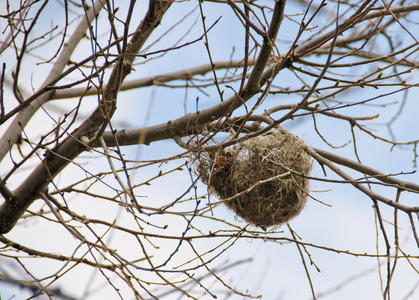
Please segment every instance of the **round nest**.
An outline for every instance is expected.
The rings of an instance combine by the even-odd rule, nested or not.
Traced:
[[[213,152],[202,152],[197,155],[197,171],[200,175],[202,180],[210,187],[210,191],[215,193],[222,199],[223,203],[233,210],[236,214],[248,222],[263,228],[284,223],[299,214],[305,206],[309,190],[309,179],[303,176],[309,176],[311,169],[311,161],[304,149],[304,142],[299,138],[285,130],[281,129],[250,139],[231,147]]]

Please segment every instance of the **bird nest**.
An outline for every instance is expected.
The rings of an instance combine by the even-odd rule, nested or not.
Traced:
[[[201,152],[196,154],[196,169],[204,183],[210,187],[210,191],[217,194],[225,205],[232,209],[236,214],[249,223],[259,226],[263,228],[284,223],[299,214],[305,206],[309,190],[309,180],[306,176],[310,175],[311,167],[311,161],[304,149],[304,142],[299,138],[285,130],[281,129],[245,141],[230,147],[213,152]]]

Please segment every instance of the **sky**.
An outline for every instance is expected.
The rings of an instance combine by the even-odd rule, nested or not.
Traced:
[[[307,265],[319,299],[380,299],[380,288],[379,265],[384,266],[383,261],[368,257],[344,254],[348,250],[353,253],[376,253],[377,239],[382,250],[382,237],[378,234],[371,200],[349,185],[326,183],[312,180],[309,187],[312,195],[328,205],[310,199],[301,214],[290,222],[291,227],[307,243],[338,249],[340,253],[308,246],[307,250],[315,265]],[[295,244],[251,239],[239,239],[230,249],[214,262],[213,266],[222,266],[232,262],[251,258],[251,262],[244,263],[223,274],[224,280],[236,289],[254,295],[263,295],[263,299],[311,299],[311,294],[308,281]],[[205,89],[206,94],[192,89],[186,96],[181,89],[151,87],[133,91],[121,92],[113,124],[116,129],[140,127],[157,124],[182,116],[186,112],[194,112],[214,105],[218,100],[213,90]],[[221,16],[220,20],[208,35],[214,61],[240,57],[244,42],[238,25],[221,5],[205,3],[206,21],[211,24]],[[357,131],[357,147],[363,163],[387,173],[416,170],[412,162],[413,153],[410,147],[398,147],[394,149]],[[8,236],[40,250],[44,249],[58,253],[65,252],[75,246],[75,241],[61,238],[66,235],[64,229],[50,227],[47,222],[33,222],[29,221],[11,231]],[[203,40],[150,63],[137,65],[128,79],[136,78],[183,69],[189,67],[208,63]],[[188,171],[178,171],[163,177],[141,190],[144,203],[165,203],[183,194],[190,181]],[[101,277],[89,268],[79,266],[74,271],[67,274],[59,284],[64,291],[77,296],[82,295],[87,282],[93,281],[93,286],[101,287],[86,299],[116,299],[115,293],[108,287],[101,286]],[[393,122],[393,130],[401,141],[415,138],[417,131],[418,89],[412,88],[408,94],[402,117]],[[419,288],[415,289],[412,295],[407,294],[418,285],[418,278],[407,260],[399,259],[397,274],[393,278],[392,299],[416,299],[419,295]],[[156,159],[176,154],[182,151],[172,140],[153,143],[149,146],[132,146],[124,148],[126,158],[139,160]],[[394,116],[401,102],[403,95],[399,93],[379,100],[387,107],[363,107],[349,112],[359,115],[368,115],[378,111],[380,116],[375,123],[374,132],[388,135],[387,129],[383,124]],[[317,127],[327,140],[332,141],[334,145],[342,145],[351,140],[350,124],[318,116]],[[310,115],[286,122],[282,125],[304,140],[307,145],[330,150],[313,129],[313,122]],[[98,200],[86,201],[75,200],[75,208],[85,211],[90,217],[111,218],[118,217],[121,224],[128,221],[123,211],[118,211]],[[173,36],[165,35],[160,43],[161,47],[169,46],[182,34],[189,31],[186,41],[199,37],[202,32],[197,8],[182,26],[173,30]],[[183,164],[188,159],[183,159],[130,172],[133,182],[141,182],[161,170],[170,170]],[[399,224],[401,245],[409,253],[415,253],[416,248],[407,217],[401,215]],[[138,246],[129,237],[115,234],[111,243],[115,248],[129,256],[139,254]],[[166,15],[160,32],[164,31],[164,22],[171,24],[181,16],[197,6],[191,1],[172,7]],[[46,275],[60,267],[55,263],[40,259],[30,261],[31,270],[39,276]],[[0,283],[0,299],[24,299],[31,294]],[[213,211],[215,216],[241,226],[246,224],[227,208],[220,206]],[[278,41],[291,40],[296,28],[290,20],[286,19],[278,35]],[[36,59],[29,58],[25,65],[26,79],[35,87],[44,79],[31,73],[31,65],[35,65]],[[346,96],[345,100],[367,99],[377,94],[374,90],[360,89]],[[105,160],[95,155],[91,160],[86,159],[92,171],[109,170]],[[67,174],[56,179],[62,184],[83,175],[77,167],[69,167]],[[265,106],[294,102],[292,96],[268,96]],[[168,223],[172,232],[180,232],[184,227],[176,223],[177,218],[156,218],[158,224]],[[176,244],[161,241],[161,250],[156,252],[164,260]],[[355,160],[352,143],[345,147],[334,150],[338,154]],[[292,87],[294,78],[290,72],[284,72],[278,76],[278,84],[288,84]],[[289,2],[286,7],[286,13],[290,15],[302,12],[302,6]],[[86,41],[73,56],[84,57],[91,49]],[[68,104],[54,103],[48,108],[59,107],[64,110],[73,107],[76,100],[68,100]],[[205,240],[196,245],[203,251],[213,247],[214,240]],[[382,205],[381,209],[386,221],[391,222],[393,211]],[[323,172],[317,163],[313,163],[312,177],[323,177]],[[404,193],[401,199],[407,203],[417,201],[417,195]],[[51,6],[50,16],[59,16],[63,9],[57,4]],[[192,254],[186,249],[175,257],[175,261],[183,261]],[[404,175],[403,180],[418,182],[419,176],[415,174]],[[97,104],[94,100],[83,105],[83,112],[87,112]],[[394,191],[375,187],[391,199],[395,196]],[[218,227],[205,219],[200,227],[212,229]],[[280,226],[278,236],[289,236],[287,226]],[[197,188],[200,195],[206,193],[207,187],[199,181]],[[48,124],[48,117],[40,113],[35,121],[45,120],[44,124]],[[145,7],[140,2],[137,7],[139,20]],[[40,19],[46,26],[50,26],[51,18]],[[177,299],[180,294],[173,293],[166,299]],[[417,81],[417,72],[410,77],[412,83]],[[13,59],[13,53],[8,52],[5,60]],[[33,135],[41,127],[32,126]],[[329,169],[328,178],[336,178]],[[392,234],[391,225],[387,225],[388,233]],[[48,66],[41,66],[42,70],[48,71]],[[347,171],[357,178],[361,175]],[[240,295],[229,299],[243,299]],[[115,184],[115,180],[109,179],[109,184]],[[286,48],[279,46],[279,52]],[[12,184],[19,184],[18,178]],[[205,282],[211,286],[211,280]]]

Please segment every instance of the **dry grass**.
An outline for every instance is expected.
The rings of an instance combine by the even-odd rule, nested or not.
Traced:
[[[265,135],[250,139],[231,147],[211,153],[203,152],[196,154],[197,164],[197,171],[200,175],[202,180],[210,187],[210,191],[215,193],[222,199],[226,205],[247,222],[264,228],[270,226],[284,223],[299,214],[305,205],[309,190],[309,180],[299,175],[309,176],[311,169],[311,162],[309,157],[303,149],[304,142],[286,130],[282,129],[273,131]]]

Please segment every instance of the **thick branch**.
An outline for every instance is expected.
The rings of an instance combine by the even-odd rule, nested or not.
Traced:
[[[143,143],[148,144],[154,141],[162,140],[171,138],[175,136],[186,136],[197,132],[202,129],[202,125],[206,124],[225,115],[226,113],[235,109],[259,92],[259,86],[266,82],[260,80],[269,72],[269,77],[273,71],[267,71],[264,73],[260,73],[266,65],[273,47],[280,24],[283,16],[285,1],[277,1],[271,23],[267,36],[264,40],[264,44],[247,83],[243,91],[212,107],[202,111],[185,115],[175,120],[165,123],[140,129],[130,130],[123,130],[116,133],[116,140],[121,141],[121,145],[138,144],[139,142],[138,135]],[[114,144],[114,137],[112,133],[108,133],[103,136],[106,143]]]
[[[396,179],[370,167],[358,163],[349,159],[317,148],[313,148],[313,150],[326,159],[355,170],[362,173],[373,177],[382,182],[394,185],[395,186],[400,189],[409,191],[419,193],[419,185],[413,183],[400,180]]]
[[[281,23],[284,15],[285,0],[278,0],[275,5],[274,12],[272,16],[271,23],[267,33],[264,39],[262,47],[254,67],[252,71],[248,82],[244,90],[248,92],[253,93],[253,91],[259,91],[261,84],[260,80],[267,63],[271,55],[272,50],[275,43],[276,37]]]
[[[318,148],[312,148],[316,153],[328,160],[368,175],[384,183],[390,184],[400,189],[416,193],[419,193],[419,185],[409,182],[397,179],[368,166],[361,164],[349,159]],[[158,130],[159,125],[157,125],[141,129],[123,130],[112,132],[105,132],[103,137],[108,147],[113,147],[117,145],[123,146],[139,144],[140,142],[144,144],[149,144],[152,142],[167,139],[167,137],[163,130]],[[199,133],[199,129],[195,131],[191,129],[189,135]],[[101,147],[98,143],[94,147]]]
[[[328,166],[334,172],[345,180],[349,182],[356,188],[369,197],[374,200],[376,200],[386,204],[395,208],[397,208],[407,213],[415,212],[419,212],[419,207],[415,206],[412,207],[401,204],[385,197],[372,191],[366,187],[359,183],[353,178],[344,172],[336,166],[329,160],[323,157],[316,152],[317,150],[307,147],[307,152],[321,164]],[[380,180],[382,180],[381,176],[376,179],[381,178]]]
[[[165,123],[140,129],[119,131],[116,135],[117,139],[121,141],[121,145],[128,145],[140,142],[135,137],[140,136],[143,143],[148,144],[154,141],[163,140],[177,136],[181,137],[195,133],[205,124],[216,118],[222,117],[234,102],[237,106],[248,100],[258,92],[252,89],[248,89],[249,86],[243,90],[246,92],[231,97],[227,100],[215,106],[197,113],[189,114],[172,121]],[[296,48],[294,54],[295,57],[304,56],[313,48],[319,47],[333,38],[336,33],[336,28],[313,40]],[[390,14],[386,8],[373,13],[367,14],[356,14],[339,26],[337,30],[339,34],[351,28],[357,23],[376,17]],[[261,76],[260,87],[272,76],[274,71],[278,66],[282,69],[287,67],[290,64],[281,59],[275,65],[266,70]],[[419,5],[411,5],[403,8],[395,8],[391,10],[394,13],[401,13],[419,9]],[[113,137],[112,133],[107,133],[103,136],[108,146],[110,141]],[[254,74],[259,73],[257,69]]]

